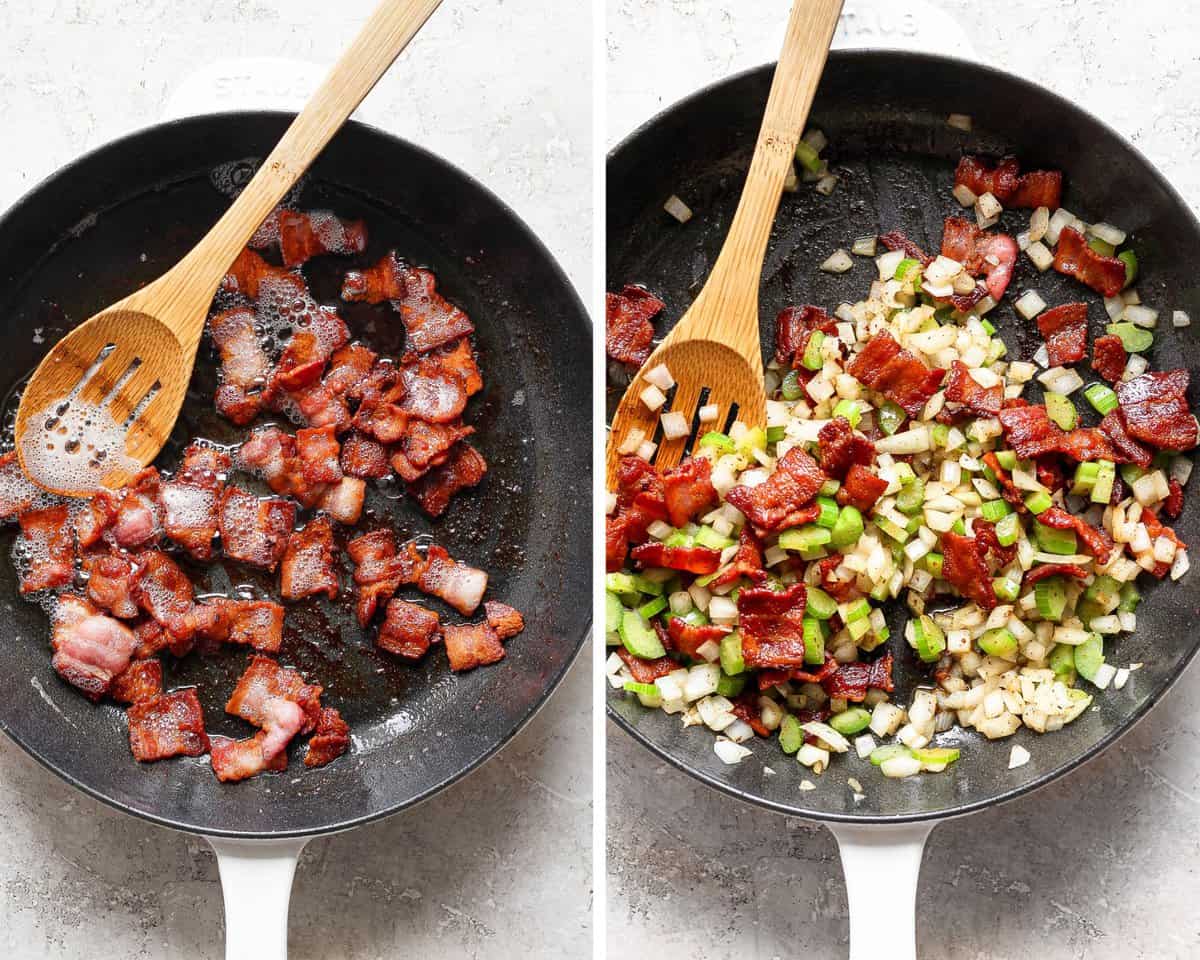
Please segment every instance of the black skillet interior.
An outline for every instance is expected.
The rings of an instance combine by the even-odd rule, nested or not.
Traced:
[[[808,184],[783,198],[766,257],[760,307],[763,348],[769,358],[777,311],[789,304],[815,303],[829,308],[862,298],[875,275],[873,261],[858,257],[852,271],[837,277],[816,269],[833,250],[863,236],[901,228],[927,251],[938,250],[944,217],[961,209],[951,196],[954,165],[962,152],[1015,153],[1027,169],[1044,166],[1066,170],[1065,206],[1087,221],[1107,220],[1128,230],[1144,271],[1138,287],[1144,300],[1164,311],[1150,358],[1153,368],[1196,367],[1200,345],[1190,329],[1172,329],[1170,310],[1200,311],[1200,228],[1181,199],[1141,155],[1111,130],[1073,105],[1027,82],[977,65],[924,55],[873,51],[831,53],[809,122],[827,133],[832,168],[841,179],[832,197],[820,197]],[[610,692],[609,715],[652,750],[711,785],[763,806],[820,820],[918,820],[961,812],[1029,790],[1068,770],[1116,738],[1160,698],[1193,655],[1200,637],[1193,628],[1198,606],[1195,586],[1187,580],[1154,584],[1138,611],[1138,630],[1109,646],[1114,665],[1144,662],[1123,690],[1098,694],[1095,708],[1061,732],[1041,737],[1023,729],[1013,740],[993,742],[963,734],[963,757],[945,774],[890,781],[856,757],[840,759],[819,779],[780,752],[774,742],[757,742],[754,757],[728,767],[714,755],[710,733],[682,729],[678,717],[645,710],[619,692]],[[721,82],[668,109],[626,139],[609,155],[607,289],[641,282],[668,305],[656,328],[660,335],[682,315],[706,278],[734,211],[771,82],[772,68],[766,66]],[[1100,297],[1052,271],[1041,275],[1022,255],[1010,291],[1037,289],[1049,304],[1087,299],[1092,336],[1107,322]],[[1041,339],[1007,302],[991,314],[1014,359],[1030,360]],[[897,696],[903,697],[924,679],[909,651],[897,649]],[[673,192],[696,212],[683,226],[660,209]],[[1177,529],[1188,542],[1200,533],[1199,511],[1190,502]],[[1013,741],[1033,754],[1027,766],[1009,772],[1006,764]],[[944,122],[950,112],[973,115],[975,132],[965,135]],[[1005,214],[1004,227],[1014,235],[1028,223],[1028,211]],[[609,415],[624,383],[619,371],[609,371]],[[856,804],[844,782],[847,775],[860,778],[867,796]],[[797,786],[804,777],[818,782],[818,789],[801,794]],[[896,609],[889,618],[896,638],[904,616]]]
[[[49,666],[48,625],[42,609],[19,598],[8,557],[11,531],[0,542],[0,588],[8,619],[0,727],[49,768],[107,802],[164,824],[204,833],[246,836],[292,835],[344,828],[414,803],[464,774],[506,742],[552,690],[579,648],[590,624],[590,326],[585,311],[554,259],[511,210],[471,178],[425,151],[360,124],[349,124],[331,143],[305,179],[298,202],[367,221],[371,245],[361,257],[315,260],[304,268],[318,301],[335,303],[344,269],[372,262],[390,248],[436,272],[440,289],[472,317],[486,386],[466,410],[491,469],[476,493],[458,497],[440,521],[430,521],[394,487],[371,488],[361,530],[391,524],[402,537],[429,535],[457,557],[490,572],[489,595],[525,611],[527,627],[498,665],[455,676],[439,648],[415,667],[373,651],[372,632],[357,628],[348,591],[335,602],[303,602],[289,608],[281,661],[303,668],[353,727],[353,750],[324,769],[307,770],[295,750],[289,771],[233,785],[218,784],[205,757],[139,765],[130,757],[122,712],[112,705],[93,706],[58,679]],[[284,131],[287,115],[264,113],[209,116],[153,128],[102,148],[69,166],[36,189],[0,220],[0,313],[5,322],[2,386],[9,394],[65,329],[170,267],[215,221],[229,201],[219,189],[243,181]],[[200,684],[209,732],[246,737],[250,729],[221,709],[247,658],[245,649],[167,663],[167,685]],[[186,439],[196,435],[229,443],[237,434],[213,413],[214,355],[206,340],[179,426],[159,463],[172,468]],[[357,305],[342,310],[353,334],[384,354],[401,354],[404,328],[389,308]],[[264,596],[274,578],[220,564],[195,572],[216,591],[235,584]],[[443,619],[464,619],[442,606]]]

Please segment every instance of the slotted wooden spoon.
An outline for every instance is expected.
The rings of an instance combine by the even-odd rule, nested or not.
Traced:
[[[785,181],[819,81],[842,6],[842,0],[795,0],[746,182],[728,234],[707,281],[689,310],[652,354],[624,394],[612,422],[607,455],[607,487],[615,488],[619,452],[636,430],[647,440],[655,438],[660,412],[652,412],[639,396],[648,384],[644,373],[664,363],[677,384],[669,409],[682,413],[694,427],[703,390],[708,390],[707,403],[719,406],[713,429],[720,429],[735,404],[738,418],[749,426],[766,425],[764,374],[759,337],[758,293],[764,256]],[[662,439],[653,462],[662,469],[676,465],[683,456],[689,438]]]
[[[155,281],[85,321],[56,345],[39,365],[23,393],[15,424],[16,449],[23,468],[37,484],[58,493],[82,497],[95,491],[61,486],[61,481],[30,470],[27,453],[46,441],[46,423],[65,402],[78,403],[87,409],[104,408],[125,431],[125,451],[129,460],[143,467],[158,454],[175,424],[186,392],[209,306],[227,269],[260,224],[287,193],[440,4],[441,0],[383,0],[248,184],[210,232],[172,269]],[[129,481],[136,470],[117,464],[100,478],[104,486],[116,489]],[[88,456],[85,446],[75,456]]]

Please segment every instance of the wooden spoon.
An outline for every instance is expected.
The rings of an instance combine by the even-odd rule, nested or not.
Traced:
[[[81,497],[96,491],[78,481],[94,477],[108,488],[122,487],[161,450],[179,415],[210,304],[227,269],[260,224],[286,194],[440,4],[441,0],[383,0],[249,183],[209,233],[168,273],[76,327],[45,356],[23,393],[15,425],[16,450],[27,475],[41,486],[57,493]],[[86,443],[64,469],[61,453],[50,468],[41,452],[50,438],[48,422],[63,415],[67,401],[88,414],[102,409],[123,432],[125,457],[110,466],[86,470]]]
[[[734,404],[738,418],[749,426],[765,426],[766,405],[759,331],[758,293],[764,256],[784,184],[819,81],[842,6],[842,0],[795,0],[746,182],[726,240],[703,288],[684,316],[652,354],[624,394],[613,420],[608,444],[607,483],[614,490],[620,450],[636,429],[646,440],[655,437],[660,412],[651,411],[639,397],[648,384],[643,374],[664,363],[678,385],[670,409],[682,413],[694,427],[702,389],[709,391],[706,403],[719,406],[714,428],[720,429]],[[654,461],[661,470],[678,464],[689,438],[661,441]]]

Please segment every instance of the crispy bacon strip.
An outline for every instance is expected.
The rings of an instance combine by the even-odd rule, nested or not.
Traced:
[[[632,559],[641,567],[662,567],[702,575],[714,573],[720,567],[720,551],[702,547],[668,546],[659,542],[648,542],[635,547],[631,551]]]
[[[423,592],[440,598],[465,615],[471,614],[478,606],[487,587],[488,577],[485,572],[451,558],[446,550],[439,545],[433,544],[427,550],[425,564],[416,581],[417,587]]]
[[[312,768],[326,765],[347,751],[350,745],[350,727],[343,719],[337,709],[325,707],[321,711],[315,731],[309,741],[304,759],[305,766]]]
[[[343,475],[339,462],[340,448],[333,425],[319,428],[310,428],[297,430],[295,438],[300,467],[306,481],[314,484],[323,483],[333,483],[339,481]]]
[[[342,442],[339,460],[340,467],[345,475],[362,479],[377,479],[387,476],[391,471],[387,449],[377,441],[363,433],[353,432]]]
[[[1045,407],[1040,405],[1028,405],[1003,409],[998,416],[1009,444],[1021,459],[1032,459],[1055,453],[1062,453],[1080,462],[1102,459],[1120,460],[1105,432],[1096,428],[1078,428],[1066,433],[1050,420]]]
[[[1060,273],[1074,277],[1087,286],[1107,297],[1116,297],[1125,286],[1126,270],[1124,262],[1117,258],[1104,256],[1089,247],[1083,234],[1071,227],[1065,227],[1061,231],[1053,262],[1054,269]]]
[[[1056,306],[1046,310],[1037,316],[1037,324],[1046,344],[1049,366],[1063,366],[1081,361],[1086,353],[1088,323],[1087,318],[1088,308],[1086,303],[1076,302]]]
[[[759,531],[776,531],[811,519],[811,502],[826,478],[818,463],[800,447],[796,446],[790,449],[778,462],[775,471],[764,482],[753,487],[735,486],[726,495],[726,500],[747,516]]]
[[[221,356],[220,381],[215,393],[215,407],[225,418],[238,425],[248,424],[259,414],[263,404],[262,394],[271,371],[270,363],[255,327],[255,311],[244,307],[238,307],[215,315],[208,320],[210,335]]]
[[[499,601],[485,601],[484,605],[486,619],[501,640],[506,640],[524,631],[524,619],[522,613],[509,605]]]
[[[1153,452],[1131,437],[1126,427],[1124,415],[1120,407],[1104,416],[1099,425],[1099,429],[1104,432],[1110,441],[1119,458],[1116,462],[1131,462],[1147,468],[1153,460]]]
[[[943,577],[964,597],[973,601],[985,610],[992,610],[997,603],[990,572],[985,559],[986,545],[975,538],[962,536],[949,531],[942,535],[941,543],[943,555]]]
[[[134,703],[127,710],[131,751],[138,761],[149,762],[180,755],[199,756],[209,751],[210,743],[205,731],[202,710],[194,687],[157,695]]]
[[[1110,383],[1115,384],[1121,379],[1127,362],[1127,354],[1122,341],[1119,336],[1109,334],[1096,339],[1093,344],[1092,366],[1100,376]]]
[[[447,625],[443,627],[443,639],[451,669],[456,672],[463,672],[484,665],[495,663],[504,658],[505,650],[497,634],[487,622],[476,624]]]
[[[89,600],[119,619],[130,620],[138,616],[140,611],[134,596],[134,588],[142,573],[142,568],[133,558],[123,553],[114,552],[110,554],[97,554],[86,557],[83,562],[83,568],[88,575],[87,594]]]
[[[634,366],[641,366],[650,356],[654,330],[650,321],[664,309],[665,303],[643,288],[627,284],[620,293],[606,293],[606,351],[608,356],[617,361]]]
[[[739,538],[738,550],[731,563],[710,582],[709,587],[718,587],[734,582],[741,577],[745,576],[754,584],[761,586],[766,579],[761,548],[749,524],[743,526]]]
[[[959,217],[949,217],[945,220],[941,254],[962,263],[966,272],[973,276],[985,275],[987,293],[998,301],[1009,285],[1019,251],[1017,244],[1009,235],[997,233],[990,234],[980,230],[976,224]]]
[[[125,670],[114,678],[108,692],[112,699],[121,704],[132,704],[147,700],[162,693],[162,663],[156,659],[133,660]]]
[[[222,280],[221,289],[230,293],[237,293],[252,300],[258,300],[265,285],[272,292],[289,292],[306,297],[307,291],[303,277],[298,273],[269,264],[262,256],[250,249],[245,249],[237,257]]]
[[[440,621],[437,613],[417,604],[398,599],[391,599],[387,605],[385,619],[380,627],[376,640],[376,647],[411,661],[421,660],[441,632]]]
[[[625,515],[610,516],[605,517],[605,546],[606,572],[618,572],[623,568],[626,556],[629,548],[630,538],[628,530],[629,520]]]
[[[799,366],[811,334],[815,330],[819,330],[828,335],[836,334],[836,323],[823,308],[811,305],[785,307],[778,315],[776,321],[775,348],[775,361],[781,365],[794,368]]]
[[[1092,526],[1081,517],[1073,515],[1060,508],[1052,506],[1039,515],[1037,521],[1045,525],[1060,530],[1071,529],[1075,531],[1089,553],[1096,557],[1100,564],[1106,563],[1111,555],[1113,547],[1106,534]]]
[[[345,255],[362,252],[366,248],[367,236],[365,223],[361,220],[342,220],[331,212],[321,210],[306,212],[283,209],[278,214],[279,245],[283,264],[288,267],[297,267],[313,257],[330,254]]]
[[[337,596],[339,586],[335,565],[335,552],[332,525],[328,517],[318,515],[288,539],[281,566],[280,591],[285,599],[296,600],[322,593],[331,600]]]
[[[1007,208],[1021,208],[1032,209],[1044,206],[1053,211],[1061,207],[1062,171],[1037,170],[1020,175],[1018,161],[1012,157],[1005,157],[996,167],[990,167],[978,157],[964,155],[960,160],[955,173],[955,184],[967,186],[977,196],[990,192]]]
[[[69,520],[69,509],[65,504],[21,514],[18,518],[21,531],[20,547],[23,566],[20,579],[20,593],[25,594],[68,585],[74,577],[74,544],[73,533]]]
[[[356,611],[360,625],[365,626],[371,619],[379,603],[384,602],[404,583],[417,583],[426,566],[426,560],[419,554],[411,541],[404,546],[401,552],[397,552],[394,535],[391,530],[383,529],[362,535],[347,545],[347,552],[355,565],[354,578],[357,588]]]
[[[277,498],[259,498],[231,485],[226,490],[220,502],[219,519],[223,550],[227,557],[264,569],[274,570],[286,551],[288,539],[292,534],[296,512],[295,503]]]
[[[1163,512],[1170,518],[1174,520],[1179,518],[1182,513],[1184,500],[1184,493],[1182,485],[1174,476],[1168,479],[1169,492],[1163,507]]]
[[[847,371],[865,385],[884,395],[900,406],[912,417],[918,416],[940,385],[945,374],[943,370],[931,370],[912,353],[902,348],[888,331],[880,330],[847,365]]]
[[[838,665],[834,671],[820,682],[828,696],[844,699],[853,702],[863,702],[869,689],[877,689],[890,692],[894,689],[892,677],[893,665],[893,653],[889,650],[881,657],[868,663],[855,662]]]
[[[664,499],[670,523],[676,527],[683,527],[698,516],[711,510],[719,501],[717,493],[711,482],[711,461],[704,458],[689,457],[663,475]]]
[[[479,483],[487,473],[487,463],[479,452],[467,442],[463,441],[455,445],[444,463],[430,470],[408,487],[408,491],[425,513],[432,517],[437,517],[444,513],[454,495]]]
[[[871,510],[887,488],[888,483],[860,464],[855,463],[850,468],[842,485],[837,492],[836,497],[838,503],[843,506],[853,506],[865,513]]]
[[[657,679],[663,677],[680,668],[680,663],[667,656],[651,660],[637,657],[623,647],[617,647],[616,652],[628,667],[635,681],[641,683],[652,683]]]
[[[1040,564],[1027,571],[1024,576],[1024,583],[1029,586],[1043,579],[1053,576],[1066,576],[1083,581],[1087,579],[1089,575],[1088,571],[1078,565],[1057,563],[1053,564]]]
[[[1125,426],[1132,437],[1146,444],[1164,450],[1181,451],[1190,449],[1197,444],[1197,420],[1188,408],[1187,394],[1190,373],[1184,368],[1169,371],[1148,372],[1118,385],[1116,392]]]
[[[737,604],[744,659],[747,666],[758,668],[799,668],[805,665],[805,649],[802,624],[807,594],[803,583],[797,582],[780,591],[759,587],[743,588],[738,595]]]
[[[300,708],[303,717],[299,731],[307,734],[315,725],[319,713],[322,688],[318,685],[307,684],[298,672],[281,666],[269,657],[255,655],[239,680],[225,708],[228,713],[238,716],[259,727],[268,726],[272,719],[272,700],[282,699],[292,702]]]
[[[959,360],[954,360],[947,378],[945,388],[945,396],[947,401],[961,404],[971,414],[983,417],[993,417],[998,415],[1003,405],[1004,391],[1001,383],[991,387],[983,387],[971,377],[969,368]]]
[[[211,559],[213,552],[213,540],[219,528],[217,509],[225,485],[224,478],[231,466],[229,455],[223,451],[194,444],[186,449],[179,469],[173,479],[161,483],[159,497],[163,510],[162,530],[170,540],[182,546],[194,557],[203,562]]]
[[[667,631],[670,642],[669,650],[684,654],[693,659],[700,660],[699,648],[709,642],[719,642],[729,631],[725,628],[709,624],[703,625],[693,625],[678,617],[671,617],[667,624]]]
[[[473,427],[463,425],[461,421],[452,423],[433,423],[418,419],[410,422],[391,453],[390,464],[400,478],[408,482],[414,482],[431,469],[444,463],[454,445],[475,432]]]
[[[52,630],[51,643],[53,650],[52,666],[62,678],[76,687],[91,699],[96,700],[107,692],[114,678],[127,670],[137,641],[130,629],[113,618],[100,614],[94,606],[82,598],[69,594],[58,597],[51,615]]]
[[[818,435],[820,455],[820,468],[825,475],[840,480],[844,479],[848,470],[855,464],[869,466],[874,460],[874,445],[864,437],[857,435],[847,419],[836,416],[821,428]]]

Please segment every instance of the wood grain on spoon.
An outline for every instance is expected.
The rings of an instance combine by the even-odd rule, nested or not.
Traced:
[[[94,492],[97,485],[119,488],[160,452],[180,412],[210,304],[227,269],[260,224],[279,203],[440,4],[441,0],[383,0],[243,191],[209,233],[168,273],[76,327],[44,357],[23,393],[16,420],[16,448],[23,468],[33,481],[56,493],[79,496]],[[83,410],[106,409],[112,421],[125,430],[124,457],[102,462],[92,471],[84,471],[78,461],[66,470],[48,469],[43,454],[48,438],[46,424],[69,398]],[[91,472],[98,483],[65,485],[55,481],[55,471],[61,476]],[[85,443],[73,457],[88,457]]]
[[[710,390],[706,403],[720,407],[713,429],[720,429],[733,405],[738,407],[738,419],[750,426],[765,426],[766,406],[759,332],[758,294],[764,256],[785,181],[819,81],[842,6],[842,0],[795,0],[746,182],[726,240],[703,288],[686,313],[641,368],[645,372],[665,363],[678,385],[671,406],[693,423],[703,388]],[[619,450],[633,430],[641,430],[646,440],[654,437],[660,412],[651,412],[639,398],[647,383],[640,372],[623,395],[612,424],[607,455],[607,484],[615,489]],[[655,462],[662,469],[676,465],[682,457],[687,437],[661,442]]]

